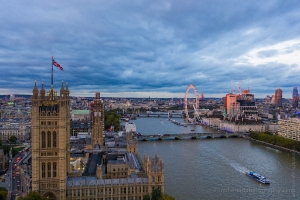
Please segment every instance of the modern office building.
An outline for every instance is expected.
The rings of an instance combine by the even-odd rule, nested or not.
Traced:
[[[238,114],[240,111],[240,104],[241,103],[237,102],[237,95],[235,94],[229,93],[231,94],[226,94],[226,96],[224,98],[224,104],[225,110],[227,115]]]
[[[274,101],[275,105],[275,106],[280,107],[282,106],[282,90],[279,88],[278,87],[275,91],[275,103]]]
[[[243,90],[241,94],[237,96],[237,101],[240,105],[240,113],[247,116],[256,116],[258,113],[257,106],[255,104],[254,94],[251,94],[249,89],[247,90]]]
[[[294,108],[298,108],[298,104],[299,98],[298,91],[297,87],[295,87],[293,88],[292,97],[292,107]]]

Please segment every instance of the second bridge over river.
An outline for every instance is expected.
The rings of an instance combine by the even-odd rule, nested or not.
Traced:
[[[162,134],[164,135],[159,134],[155,135],[138,135],[137,138],[140,141],[148,141],[167,140],[181,140],[196,139],[215,138],[229,138],[238,137],[242,137],[247,133],[236,133],[220,132],[216,132],[214,133],[191,133],[173,134]]]

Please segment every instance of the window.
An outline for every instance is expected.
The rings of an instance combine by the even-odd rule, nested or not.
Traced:
[[[48,176],[46,177],[51,177],[51,163],[49,163],[51,162],[47,163],[47,172]]]
[[[56,145],[56,132],[54,130],[53,135],[53,146],[55,149]]]
[[[42,132],[42,148],[45,148],[46,146],[46,136],[45,132]]]
[[[56,177],[56,162],[54,162],[53,165],[53,177]]]
[[[47,146],[48,148],[51,147],[51,134],[48,130],[47,135]]]
[[[45,163],[42,163],[42,178],[45,178],[45,172],[46,168]]]

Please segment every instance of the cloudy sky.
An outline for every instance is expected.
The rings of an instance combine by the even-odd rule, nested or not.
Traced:
[[[283,89],[283,97],[291,98],[293,86],[300,87],[300,0],[253,0],[249,1],[233,0],[153,0],[149,1],[141,0],[91,0],[87,1],[79,0],[66,1],[54,0],[49,1],[24,0],[20,1],[2,1],[0,16],[0,94],[31,94],[35,79],[39,88],[44,80],[46,89],[51,86],[51,56],[63,67],[64,71],[54,68],[54,87],[58,90],[62,81],[67,82],[72,96],[93,96],[97,90],[102,96],[125,97],[183,97],[188,84],[194,84],[205,97],[222,97],[232,89],[238,90],[238,82],[243,90],[249,88],[256,97],[263,97],[274,94],[276,88]]]

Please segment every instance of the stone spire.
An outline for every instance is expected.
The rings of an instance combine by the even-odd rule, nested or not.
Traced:
[[[45,99],[45,95],[44,82],[42,82],[42,87],[40,91],[40,95],[42,100],[43,100]]]
[[[32,92],[33,94],[33,98],[38,98],[38,92],[39,92],[37,87],[36,84],[36,80],[34,83],[34,87]]]

